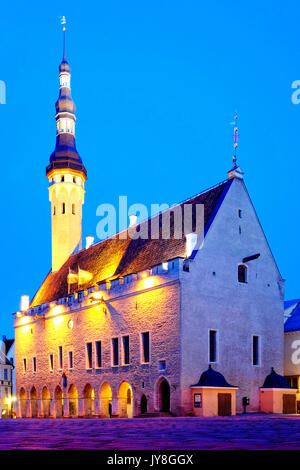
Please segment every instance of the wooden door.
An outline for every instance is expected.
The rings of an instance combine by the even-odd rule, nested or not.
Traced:
[[[229,393],[219,393],[218,396],[218,415],[221,416],[230,416],[231,414],[231,394]]]
[[[283,394],[283,414],[292,414],[296,413],[296,396],[293,394]]]

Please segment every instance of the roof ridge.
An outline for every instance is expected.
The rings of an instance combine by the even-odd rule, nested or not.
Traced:
[[[136,225],[139,225],[148,221],[161,214],[162,214],[175,207],[183,204],[186,202],[196,198],[222,185],[228,181],[227,179],[221,182],[214,185],[184,200],[178,203],[175,203],[166,209],[155,214],[137,223]],[[100,240],[89,247],[88,249],[106,241],[110,239],[115,238],[120,234],[126,231],[128,231],[129,227],[126,227],[126,228],[104,239]],[[86,248],[84,248],[77,253],[73,253],[76,255],[80,252],[86,250]],[[72,253],[69,258],[74,255],[73,254]]]

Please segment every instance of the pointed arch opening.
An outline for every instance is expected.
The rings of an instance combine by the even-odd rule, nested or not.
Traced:
[[[20,389],[19,396],[20,415],[21,418],[26,418],[27,414],[27,395],[25,390],[23,387]]]
[[[50,417],[50,393],[47,387],[45,386],[42,391],[42,409],[43,417],[46,418]]]
[[[78,393],[77,389],[74,384],[72,384],[69,389],[68,393],[69,405],[69,416],[72,417],[77,417],[78,415]]]
[[[38,401],[36,388],[34,386],[31,388],[30,395],[31,413],[31,417],[33,418],[37,418],[38,416]]]
[[[62,390],[60,386],[57,386],[55,390],[54,399],[55,418],[59,418],[63,417],[63,394]]]
[[[122,382],[119,388],[118,399],[118,403],[119,417],[132,418],[133,416],[133,398],[132,389],[129,383],[125,381],[123,382]]]
[[[94,390],[91,386],[90,384],[87,384],[84,389],[83,395],[84,397],[84,413],[85,417],[92,417],[94,414]]]
[[[100,417],[105,418],[110,418],[112,414],[112,391],[110,386],[106,381],[102,386],[100,392]]]
[[[171,405],[170,396],[170,386],[167,380],[163,377],[161,377],[158,381],[156,387],[156,395],[157,407],[159,411],[164,412],[169,412],[170,410],[170,403]]]
[[[147,398],[144,394],[141,396],[140,405],[140,413],[143,414],[147,413],[148,409],[148,402]]]

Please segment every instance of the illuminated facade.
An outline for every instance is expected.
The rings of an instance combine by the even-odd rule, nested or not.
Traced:
[[[7,339],[4,335],[0,343],[0,418],[7,418],[12,417],[13,413],[13,408],[16,397],[15,396],[16,390],[15,369],[14,371],[15,355],[15,343],[13,339]]]
[[[196,415],[232,414],[242,410],[242,397],[250,397],[249,411],[260,411],[260,387],[273,366],[280,375],[283,371],[283,282],[244,184],[242,172],[235,162],[225,181],[186,201],[194,207],[198,204],[204,205],[204,243],[200,245],[196,233],[183,233],[180,239],[172,236],[168,240],[161,237],[161,215],[158,216],[158,237],[145,239],[124,237],[124,232],[82,250],[81,243],[82,209],[86,171],[75,145],[75,109],[70,92],[70,68],[64,56],[60,69],[60,95],[56,105],[57,134],[55,151],[51,155],[47,173],[51,206],[52,230],[52,269],[27,308],[15,314],[18,417],[63,417],[74,416],[129,417],[151,414]],[[139,226],[149,230],[155,219],[149,219]]]

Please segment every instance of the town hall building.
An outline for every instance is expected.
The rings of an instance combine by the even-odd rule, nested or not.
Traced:
[[[225,180],[170,209],[170,238],[163,237],[163,213],[142,222],[131,224],[126,230],[97,243],[88,242],[82,247],[82,217],[87,171],[75,145],[75,106],[71,96],[70,81],[71,75],[64,48],[63,59],[59,67],[60,90],[56,106],[56,145],[46,169],[51,207],[52,237],[52,267],[30,303],[14,314],[16,362],[17,417],[127,417],[165,415],[209,416],[234,414],[242,411],[247,397],[249,402],[248,411],[260,411],[267,407],[265,398],[277,386],[280,393],[281,412],[293,403],[293,389],[279,379],[283,371],[283,306],[284,284],[245,185],[242,171],[235,160]],[[192,207],[192,228],[188,234],[183,228],[179,237],[175,230],[175,208],[181,210],[186,203]],[[196,206],[203,207],[203,230],[199,233]],[[147,238],[129,236],[132,229],[150,233]],[[155,237],[151,236],[154,223],[157,229]]]

